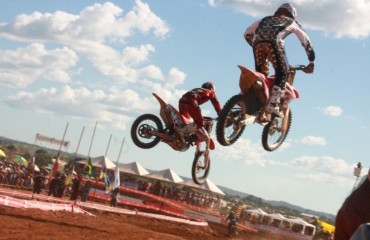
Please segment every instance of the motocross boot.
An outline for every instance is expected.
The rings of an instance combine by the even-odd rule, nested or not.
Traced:
[[[280,117],[283,117],[282,113],[281,113],[279,105],[281,97],[284,95],[285,91],[285,89],[282,89],[278,86],[273,86],[272,90],[271,91],[269,101],[265,107],[265,110],[270,113],[273,114],[275,114]]]

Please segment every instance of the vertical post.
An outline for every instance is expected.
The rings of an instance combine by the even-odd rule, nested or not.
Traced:
[[[117,159],[117,164],[118,164],[122,149],[122,148],[124,144],[125,139],[124,137],[120,148],[120,149]]]
[[[88,155],[86,156],[90,157],[90,153],[91,149],[95,134],[97,126],[97,121],[94,128],[94,129],[92,138],[90,144],[88,152]]]
[[[66,180],[66,185],[69,185],[71,183],[74,170],[75,166],[75,162],[77,157],[77,155],[79,148],[81,142],[85,127],[83,127],[78,143],[76,151],[74,155],[74,156],[71,169],[69,174],[70,175],[66,177],[69,178],[67,182]]]
[[[48,184],[49,187],[50,185],[50,183],[53,177],[53,176],[58,169],[57,170],[58,166],[58,161],[61,153],[61,149],[64,142],[65,137],[68,127],[69,124],[67,123],[63,136],[57,155],[54,165],[53,169],[49,177]]]
[[[112,135],[111,133],[108,143],[104,157],[105,156],[107,156],[108,151],[110,144],[112,136]]]

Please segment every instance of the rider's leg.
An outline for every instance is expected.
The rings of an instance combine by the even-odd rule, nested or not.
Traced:
[[[265,108],[265,110],[269,112],[280,116],[280,109],[279,105],[281,97],[284,95],[285,91],[285,89],[280,88],[282,87],[276,86],[274,85],[271,91],[270,95],[269,100]]]
[[[199,127],[195,133],[198,139],[196,140],[200,142],[205,141],[206,145],[206,151],[207,153],[209,148],[210,142],[210,137],[208,133],[204,128],[205,127],[201,127],[200,129]]]
[[[285,92],[285,86],[287,79],[289,75],[289,66],[288,61],[286,57],[284,49],[280,49],[280,51],[275,51],[278,53],[271,56],[272,63],[275,70],[275,80],[274,85],[270,93],[269,101],[268,102],[265,108],[265,110],[271,113],[273,113],[281,117],[283,116],[280,112],[280,101],[283,96]]]

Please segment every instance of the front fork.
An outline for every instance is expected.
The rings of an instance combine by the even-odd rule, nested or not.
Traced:
[[[209,153],[209,145],[210,140],[209,138],[208,143],[206,141],[205,145],[206,143],[206,148],[204,152],[204,165],[202,166],[198,166],[199,168],[206,169],[208,168],[210,160]],[[201,153],[201,143],[197,143],[196,148],[195,155],[197,155],[200,151]]]
[[[284,109],[284,114],[282,122],[281,132],[286,132],[288,124],[289,118],[289,114],[290,108],[286,107],[288,108]]]

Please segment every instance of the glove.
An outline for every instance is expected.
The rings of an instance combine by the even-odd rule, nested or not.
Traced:
[[[309,74],[314,72],[314,62],[310,62],[303,70],[303,72],[308,73]]]

